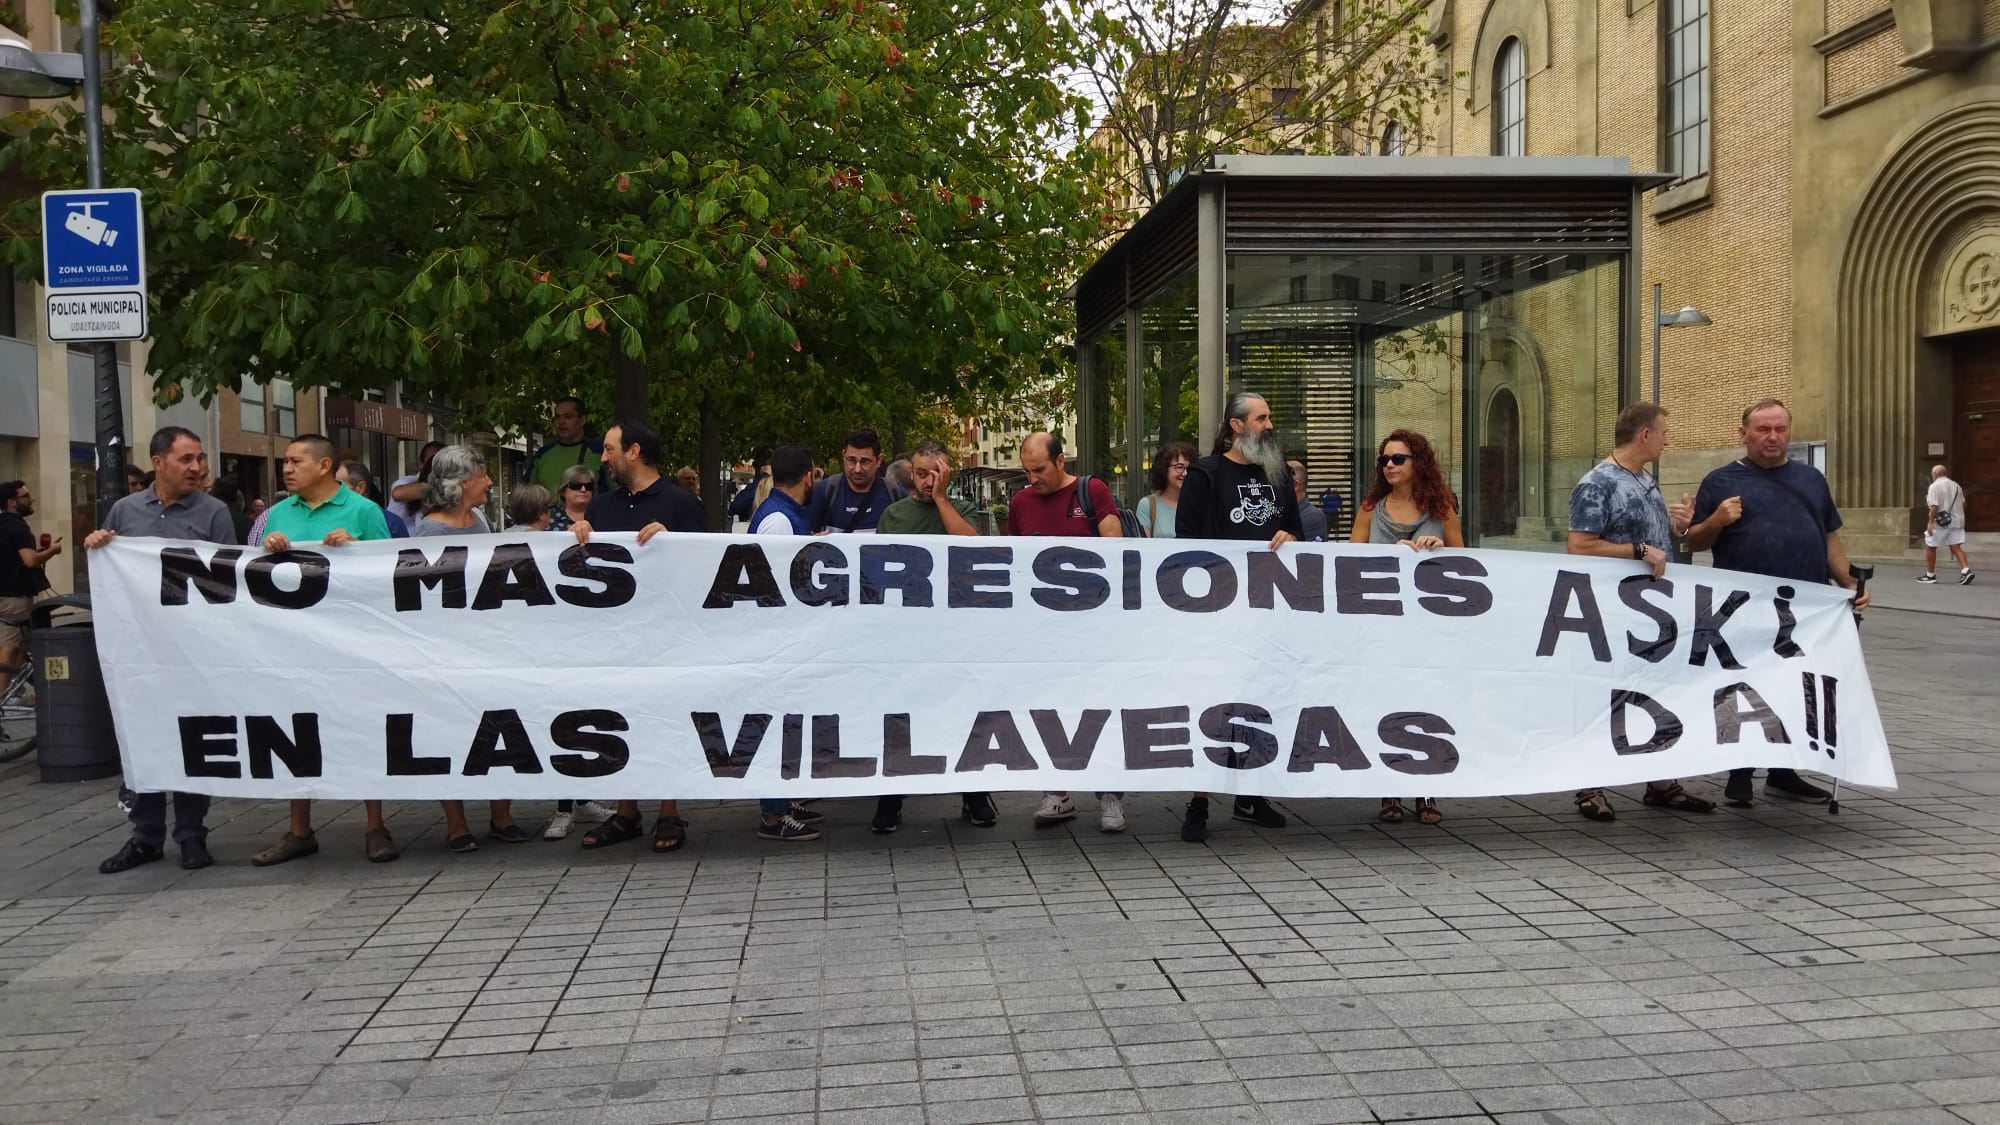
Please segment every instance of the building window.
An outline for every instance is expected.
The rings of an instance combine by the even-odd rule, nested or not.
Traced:
[[[262,433],[266,431],[265,388],[247,379],[243,384],[239,393],[241,408],[240,427],[244,433]]]
[[[273,379],[271,385],[272,398],[276,409],[276,423],[273,432],[286,436],[296,436],[298,432],[295,393],[293,385],[286,379]]]
[[[1296,275],[1289,278],[1288,293],[1288,303],[1295,304],[1300,304],[1308,302],[1308,277],[1304,275]]]
[[[1390,121],[1385,125],[1380,142],[1380,154],[1387,156],[1406,156],[1406,142],[1403,128],[1398,122]]]
[[[1509,38],[1501,44],[1494,69],[1493,114],[1493,154],[1503,156],[1525,155],[1526,63],[1524,46],[1518,38]]]
[[[1300,92],[1297,88],[1279,87],[1271,91],[1271,102],[1273,109],[1273,120],[1280,123],[1292,121],[1299,98]]]
[[[1665,127],[1663,162],[1679,181],[1685,181],[1707,174],[1710,169],[1710,80],[1707,0],[1666,0],[1661,6],[1666,42],[1662,116]]]
[[[0,335],[11,337],[18,336],[15,311],[16,289],[14,274],[12,268],[0,268]]]

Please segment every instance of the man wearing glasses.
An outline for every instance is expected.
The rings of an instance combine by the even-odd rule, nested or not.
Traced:
[[[569,470],[577,468],[587,469],[592,481],[602,480],[602,443],[588,434],[587,412],[581,400],[573,395],[556,400],[552,418],[555,440],[542,447],[535,455],[528,476],[528,482],[539,484],[554,494],[560,494]]]

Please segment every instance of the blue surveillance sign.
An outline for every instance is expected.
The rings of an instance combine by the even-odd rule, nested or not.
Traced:
[[[147,333],[147,302],[143,218],[139,191],[135,188],[50,191],[42,196],[44,256],[49,339],[64,341],[140,340]]]

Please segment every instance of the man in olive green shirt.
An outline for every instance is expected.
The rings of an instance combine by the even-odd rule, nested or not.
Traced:
[[[940,442],[926,441],[919,444],[911,455],[911,467],[914,486],[912,494],[890,504],[883,512],[875,529],[877,534],[954,535],[977,536],[979,532],[970,521],[977,509],[969,502],[951,499],[945,492],[951,473],[949,454]]]
[[[535,453],[528,476],[528,482],[542,485],[554,496],[562,496],[563,475],[572,467],[583,467],[591,472],[603,490],[605,481],[602,465],[602,443],[589,436],[587,416],[581,398],[566,396],[555,401],[553,413],[553,428],[556,438]]]
[[[910,458],[914,486],[911,494],[890,504],[880,515],[875,534],[978,536],[979,532],[969,520],[975,509],[968,503],[950,499],[947,490],[951,474],[950,454],[937,440],[918,443]],[[962,816],[976,827],[992,826],[997,820],[997,811],[988,792],[969,792],[962,794]],[[895,832],[900,825],[903,796],[880,797],[870,830],[879,835]]]

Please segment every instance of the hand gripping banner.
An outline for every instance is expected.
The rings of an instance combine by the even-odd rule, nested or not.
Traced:
[[[597,536],[586,546],[561,533],[304,546],[287,552],[120,538],[91,556],[97,638],[129,785],[257,798],[763,798],[1002,790],[1207,791],[1288,797],[1473,796],[1563,791],[1712,773],[1739,766],[1787,766],[1887,788],[1895,776],[1845,592],[1833,588],[1678,565],[1657,581],[1635,563],[1534,553],[1329,545],[926,537]]]

